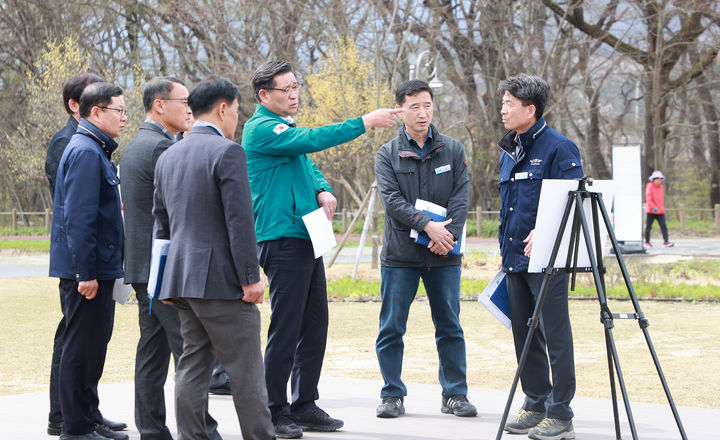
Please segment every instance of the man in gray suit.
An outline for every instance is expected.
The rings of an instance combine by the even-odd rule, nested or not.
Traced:
[[[152,300],[151,314],[147,291],[152,241],[152,231],[154,219],[152,214],[154,169],[158,158],[174,141],[177,134],[188,130],[192,122],[192,113],[188,105],[188,90],[179,79],[169,77],[157,77],[148,82],[143,89],[143,102],[146,113],[146,120],[125,150],[120,171],[125,222],[125,283],[132,284],[138,300],[140,338],[137,346],[135,366],[135,423],[142,440],[173,440],[166,423],[166,409],[163,389],[168,373],[170,355],[174,357],[176,366],[182,353],[182,340],[177,309],[156,299]],[[215,440],[222,439],[217,432],[217,423],[207,414],[208,435]]]
[[[189,134],[166,151],[157,161],[154,192],[155,239],[171,239],[159,299],[174,304],[178,309],[184,346],[177,370],[175,392],[179,438],[189,440],[207,439],[204,414],[215,354],[224,366],[230,378],[232,394],[243,437],[247,440],[275,439],[268,406],[260,341],[260,314],[256,305],[264,300],[264,286],[260,277],[251,197],[244,150],[232,140],[237,126],[240,91],[225,78],[212,77],[199,83],[189,96],[188,102],[197,120]]]

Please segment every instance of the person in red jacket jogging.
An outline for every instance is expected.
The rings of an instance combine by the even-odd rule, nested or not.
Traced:
[[[667,226],[666,227],[664,200],[664,188],[662,184],[665,178],[661,171],[655,170],[651,175],[645,189],[645,201],[646,199],[645,210],[647,216],[645,232],[645,246],[652,247],[650,240],[650,234],[653,222],[657,220],[664,240],[663,247],[674,247],[674,243],[669,241]]]

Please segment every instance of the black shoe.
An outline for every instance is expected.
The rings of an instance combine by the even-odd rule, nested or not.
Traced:
[[[113,431],[120,431],[125,430],[128,426],[126,423],[122,422],[115,422],[107,419],[103,417],[102,420],[102,424],[106,426],[108,428]]]
[[[477,411],[474,405],[470,403],[465,395],[455,395],[453,396],[443,396],[442,401],[441,412],[447,414],[453,414],[460,417],[473,417],[477,415]]]
[[[102,424],[97,424],[97,422],[95,426],[97,431],[95,432],[106,438],[117,440],[128,440],[129,436],[126,433],[122,432],[115,431],[110,428],[106,425]]]
[[[214,384],[210,386],[209,391],[210,394],[221,395],[231,395],[231,392],[230,383],[228,379],[225,383]]]
[[[301,438],[303,434],[302,430],[299,426],[295,424],[291,418],[285,415],[278,415],[273,421],[276,436],[279,438],[287,438],[294,439]]]
[[[304,431],[309,431],[330,432],[335,431],[343,426],[344,422],[341,420],[332,418],[324,411],[316,406],[314,407],[299,413],[294,413],[290,416],[297,426],[298,426]]]
[[[390,396],[382,398],[381,404],[377,408],[376,412],[376,416],[380,418],[395,418],[405,413],[405,409],[403,405],[403,397],[397,397]]]
[[[75,435],[64,433],[60,434],[60,440],[106,440],[109,438],[100,434],[96,431],[94,431],[89,433],[80,435]]]
[[[57,436],[61,435],[62,431],[63,422],[53,423],[55,422],[48,422],[47,433],[49,435],[53,436]]]

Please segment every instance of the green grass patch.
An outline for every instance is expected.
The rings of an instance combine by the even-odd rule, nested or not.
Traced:
[[[18,226],[17,230],[15,230],[9,226],[2,226],[0,229],[0,236],[48,236],[49,234],[43,226]]]
[[[380,300],[381,296],[381,281],[377,280],[355,279],[348,276],[327,282],[327,288],[328,296],[335,300]],[[466,298],[476,298],[485,288],[488,284],[490,280],[473,279],[461,279],[461,297]],[[418,288],[417,297],[427,297],[422,280]]]
[[[641,283],[632,283],[636,296],[641,299],[657,298],[662,299],[679,299],[688,301],[705,300],[720,300],[720,289],[716,286],[682,284],[678,285],[669,282],[651,283],[639,282]],[[610,299],[629,299],[629,294],[625,285],[616,285],[614,286],[608,286],[606,294]],[[581,286],[579,284],[574,292],[570,292],[570,296],[581,297],[597,297],[597,293],[594,286]]]
[[[30,252],[50,252],[50,240],[0,240],[0,250],[14,250]]]

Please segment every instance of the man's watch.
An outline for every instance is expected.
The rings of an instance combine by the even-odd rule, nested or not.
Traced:
[[[316,190],[316,198],[320,193],[324,192],[328,191],[327,190],[323,188],[319,188],[321,189]]]

